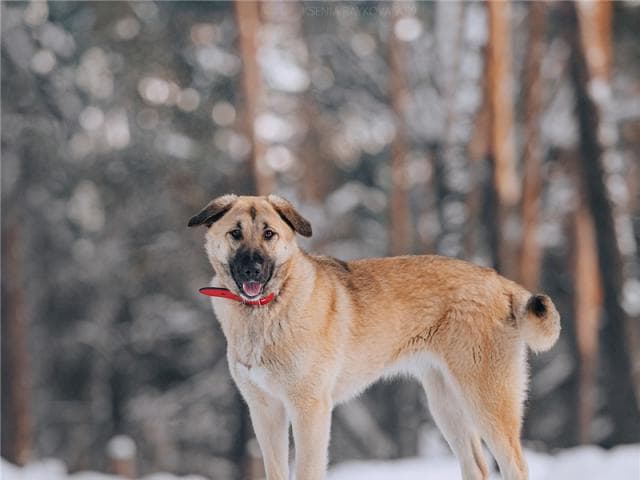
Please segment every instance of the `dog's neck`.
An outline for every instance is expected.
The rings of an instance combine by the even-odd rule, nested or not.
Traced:
[[[282,306],[286,306],[291,302],[304,302],[313,290],[313,285],[315,281],[315,269],[304,251],[298,249],[285,264],[281,266],[282,272],[278,281],[274,287],[275,301],[266,306],[271,307]]]

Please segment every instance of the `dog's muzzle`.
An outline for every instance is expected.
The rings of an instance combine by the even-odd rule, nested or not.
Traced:
[[[274,262],[269,259],[256,250],[240,250],[233,258],[230,262],[230,270],[233,278],[241,292],[248,298],[255,298],[262,294],[266,285],[270,279],[273,272]]]

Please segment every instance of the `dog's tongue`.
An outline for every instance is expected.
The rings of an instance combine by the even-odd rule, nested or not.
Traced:
[[[250,297],[254,297],[260,294],[262,290],[262,283],[255,281],[248,281],[242,283],[242,288],[245,294]]]

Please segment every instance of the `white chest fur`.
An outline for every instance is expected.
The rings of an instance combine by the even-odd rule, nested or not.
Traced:
[[[228,341],[229,366],[234,370],[236,381],[241,382],[246,382],[276,397],[283,390],[280,386],[278,372],[270,369],[275,368],[285,359],[280,357],[274,358],[274,346],[277,342],[277,334],[274,329],[275,322],[269,322],[259,318],[252,318],[248,320],[242,319],[223,325]]]
[[[274,384],[271,378],[270,372],[265,368],[261,366],[249,366],[237,361],[235,366],[238,377],[245,381],[249,381],[263,390],[270,393],[275,394]]]

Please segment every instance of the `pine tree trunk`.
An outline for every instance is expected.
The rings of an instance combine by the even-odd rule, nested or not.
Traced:
[[[400,255],[409,253],[412,246],[411,227],[409,217],[409,202],[406,173],[407,173],[406,162],[407,151],[406,138],[405,108],[408,94],[406,84],[404,63],[405,58],[403,45],[394,32],[394,27],[397,20],[397,8],[394,8],[389,46],[390,80],[390,96],[395,119],[396,134],[391,145],[391,185],[389,213],[390,255]]]
[[[252,142],[251,166],[255,181],[255,191],[257,195],[265,195],[271,193],[274,186],[274,174],[265,162],[266,144],[256,135],[255,126],[255,121],[260,112],[262,106],[263,86],[256,55],[257,54],[258,36],[261,24],[260,9],[260,2],[247,0],[235,0],[235,14],[240,36],[240,46],[243,69],[242,79],[245,102],[245,117],[246,131]]]
[[[487,64],[489,103],[491,112],[490,133],[490,155],[493,162],[493,183],[495,190],[495,230],[492,235],[496,250],[496,268],[506,275],[511,277],[515,271],[515,244],[510,225],[513,220],[514,210],[520,194],[520,189],[516,175],[515,152],[513,126],[513,115],[510,19],[511,8],[508,2],[490,0],[487,4],[489,16],[489,40],[487,50]]]
[[[593,220],[586,203],[581,202],[573,217],[573,246],[574,304],[575,332],[578,358],[577,407],[577,437],[578,443],[590,443],[591,439],[590,430],[595,408],[595,388],[598,346],[598,330],[600,322],[602,299],[602,294]]]
[[[328,157],[323,149],[322,140],[319,134],[320,129],[318,123],[318,119],[319,111],[310,94],[308,94],[301,100],[304,101],[302,111],[307,123],[308,131],[299,151],[300,160],[304,163],[304,174],[301,182],[300,197],[305,200],[321,204],[325,199],[330,190],[335,172],[334,165],[332,159]]]
[[[587,196],[589,206],[595,225],[598,262],[602,279],[604,309],[606,317],[601,331],[602,351],[610,374],[606,383],[608,406],[613,422],[613,432],[607,444],[637,442],[640,438],[640,412],[633,384],[631,365],[625,325],[626,315],[620,301],[620,295],[622,291],[622,264],[615,227],[612,205],[606,189],[604,170],[602,163],[602,147],[599,140],[600,113],[590,91],[590,75],[581,38],[580,27],[577,20],[576,6],[569,2],[566,7],[568,13],[566,22],[572,53],[570,61],[571,77],[575,88],[576,114],[578,122],[581,159],[581,174]]]
[[[24,283],[23,239],[21,233],[22,229],[17,220],[9,221],[5,231],[3,224],[2,253],[3,266],[2,333],[2,457],[18,465],[24,465],[29,459],[31,452],[30,383],[30,379],[27,348],[27,316],[25,300]]]
[[[542,155],[540,141],[540,114],[542,106],[542,88],[541,67],[544,51],[544,28],[545,6],[540,0],[529,3],[528,23],[530,27],[524,74],[525,90],[525,123],[524,170],[522,208],[522,240],[519,255],[519,280],[527,288],[532,291],[536,291],[538,287],[541,265],[541,250],[537,233],[540,203]]]

